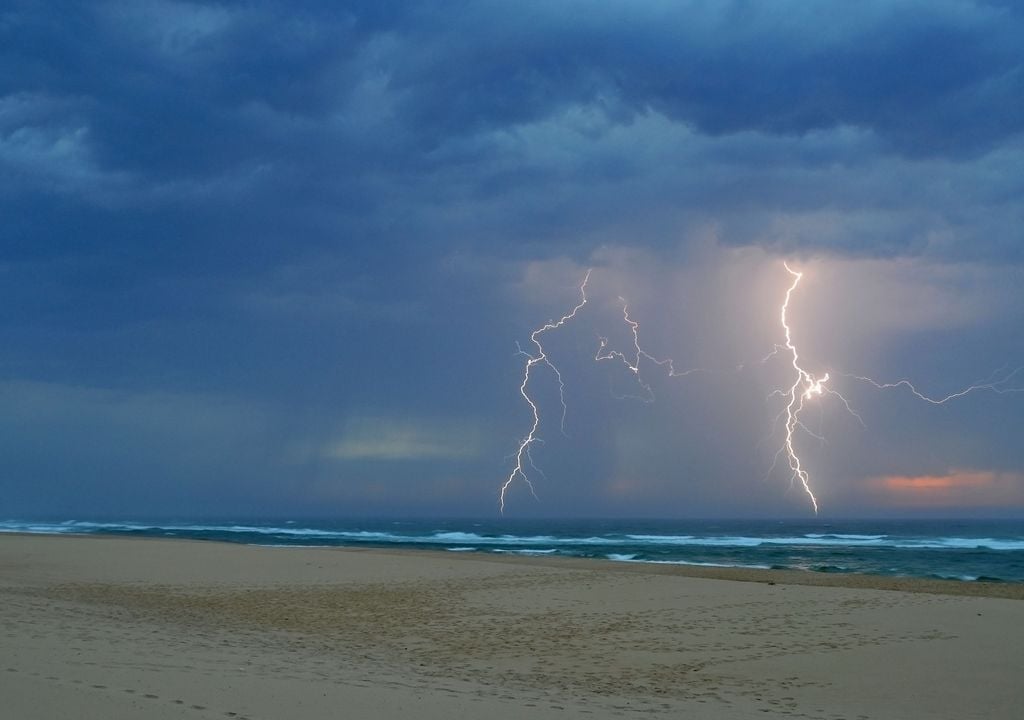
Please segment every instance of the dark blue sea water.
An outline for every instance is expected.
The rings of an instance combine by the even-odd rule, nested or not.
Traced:
[[[568,520],[519,521],[503,520],[395,520],[297,521],[293,520],[188,522],[40,522],[0,520],[0,531],[57,534],[99,534],[146,537],[172,537],[259,545],[427,548],[455,552],[468,551],[610,559],[614,561],[790,569],[825,572],[944,578],[972,581],[1024,582],[1024,520],[927,520],[830,521]]]

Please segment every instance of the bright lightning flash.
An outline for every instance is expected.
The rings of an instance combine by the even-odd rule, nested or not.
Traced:
[[[761,362],[765,361],[784,350],[790,353],[792,367],[796,374],[794,381],[787,392],[779,390],[773,393],[787,398],[787,404],[776,420],[785,415],[785,441],[776,455],[769,473],[774,468],[779,456],[785,453],[792,473],[791,481],[799,480],[817,514],[818,502],[810,486],[810,479],[795,448],[794,439],[798,429],[820,440],[820,436],[809,430],[799,418],[807,402],[825,394],[837,397],[843,404],[847,411],[863,424],[861,417],[855,412],[842,394],[826,386],[830,378],[828,371],[818,378],[801,367],[798,351],[793,341],[787,315],[790,301],[803,275],[784,262],[784,266],[793,279],[786,292],[780,313],[785,339],[785,345],[775,347]],[[933,397],[923,393],[909,381],[905,379],[890,383],[879,382],[869,377],[840,373],[839,376],[867,383],[881,390],[906,388],[917,398],[930,404],[941,405],[977,391],[988,391],[1000,394],[1024,392],[1024,388],[1010,383],[1024,372],[1023,366],[1007,372],[1005,367],[992,374],[989,378],[942,397]]]
[[[784,263],[785,268],[793,277],[793,281],[787,290],[781,310],[781,323],[784,329],[785,347],[791,354],[793,367],[796,372],[796,377],[788,393],[788,402],[785,409],[786,419],[784,448],[794,480],[798,479],[809,497],[816,514],[818,510],[818,503],[809,483],[809,476],[803,466],[794,446],[794,434],[800,423],[799,416],[804,407],[805,401],[821,395],[824,391],[824,384],[830,379],[827,372],[819,378],[812,375],[800,366],[798,351],[792,340],[791,331],[787,319],[787,313],[792,294],[801,280],[803,274],[792,269]]]
[[[540,414],[536,402],[531,398],[528,389],[532,369],[538,365],[544,365],[551,369],[558,383],[560,400],[562,407],[562,428],[563,434],[567,409],[564,393],[564,384],[561,373],[546,354],[540,339],[543,334],[561,327],[575,316],[587,303],[586,289],[592,270],[588,269],[579,288],[580,300],[570,312],[556,321],[551,321],[531,332],[530,339],[536,349],[535,354],[519,350],[527,358],[524,368],[523,380],[520,386],[520,393],[530,407],[533,420],[529,432],[521,441],[515,454],[516,464],[500,490],[499,509],[503,515],[506,493],[517,477],[525,482],[531,493],[536,497],[534,487],[525,471],[524,462],[529,462],[530,466],[536,469],[531,457],[531,446],[541,440],[536,436],[540,423]]]
[[[790,301],[804,273],[793,270],[787,263],[783,263],[785,268],[794,279],[786,291],[780,314],[785,340],[784,346],[775,349],[788,351],[791,356],[791,364],[796,374],[792,385],[787,392],[777,391],[788,399],[783,413],[786,417],[784,442],[776,457],[784,452],[787,456],[792,482],[798,480],[811,501],[815,514],[819,508],[817,499],[811,488],[809,474],[804,468],[794,443],[794,437],[798,429],[802,429],[812,436],[818,437],[805,426],[800,418],[806,402],[825,394],[839,398],[846,410],[862,423],[860,416],[853,411],[845,397],[825,385],[830,378],[828,371],[819,377],[811,374],[800,365],[799,353],[793,342],[792,335],[787,316]],[[774,349],[765,359],[772,357],[775,353]]]

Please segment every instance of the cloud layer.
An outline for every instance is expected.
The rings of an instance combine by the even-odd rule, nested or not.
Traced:
[[[18,389],[8,420],[36,434],[7,449],[19,471],[3,482],[17,509],[46,506],[32,482],[49,466],[27,447],[74,459],[83,451],[83,426],[61,434],[58,412],[23,423],[36,401],[97,417],[93,448],[119,447],[106,393],[125,393],[136,412],[205,414],[196,398],[235,408],[260,407],[259,431],[209,430],[237,453],[263,457],[246,493],[260,508],[285,491],[296,511],[315,506],[345,461],[363,463],[346,476],[341,510],[491,512],[494,479],[523,429],[514,341],[561,308],[587,265],[601,268],[603,304],[560,352],[588,392],[576,401],[589,412],[578,437],[545,447],[551,469],[574,478],[552,505],[597,514],[617,509],[628,494],[639,514],[692,498],[692,512],[726,514],[758,504],[727,489],[758,474],[763,460],[756,448],[762,387],[752,379],[736,397],[675,386],[644,421],[604,400],[615,377],[591,376],[592,334],[614,328],[616,295],[628,295],[661,351],[722,368],[756,357],[774,342],[779,259],[790,256],[811,269],[800,327],[810,356],[824,367],[855,365],[891,379],[918,372],[938,386],[972,380],[1024,355],[1019,330],[1024,249],[1024,13],[1017,2],[946,0],[826,4],[810,2],[462,2],[433,7],[411,2],[69,2],[57,6],[14,0],[0,10],[0,328],[0,380]],[[945,468],[920,468],[881,441],[888,468],[856,459],[853,444],[830,456],[837,484],[970,467],[993,473],[1022,471],[1021,457],[978,436],[963,449]],[[366,463],[401,453],[430,461],[414,505],[381,489],[401,471]],[[220,465],[211,456],[201,463],[214,506],[231,511],[235,480],[217,480]],[[108,489],[82,506],[101,511],[119,472],[101,463],[73,481]],[[147,449],[170,483],[197,470],[166,451]],[[471,435],[472,458],[445,444],[451,427]],[[773,512],[794,507],[772,487],[761,498]],[[693,489],[680,489],[672,467],[692,465]],[[960,422],[984,417],[990,406],[965,406]],[[944,420],[922,418],[923,427],[942,436]],[[359,488],[372,486],[374,501],[363,507]]]

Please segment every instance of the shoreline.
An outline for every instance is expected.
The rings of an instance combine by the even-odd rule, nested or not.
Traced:
[[[828,573],[809,570],[706,566],[682,563],[662,563],[642,561],[620,561],[602,558],[581,558],[485,552],[473,550],[450,551],[427,548],[377,546],[311,545],[266,545],[196,538],[156,537],[129,537],[114,533],[52,533],[0,532],[0,541],[4,537],[93,539],[193,543],[286,550],[320,550],[353,553],[374,553],[414,558],[421,555],[432,555],[447,559],[472,559],[517,565],[532,565],[555,568],[576,569],[600,568],[621,572],[767,584],[878,590],[959,596],[1024,600],[1024,582],[998,582],[852,573]]]

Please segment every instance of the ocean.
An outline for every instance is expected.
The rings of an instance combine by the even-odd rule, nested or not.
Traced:
[[[595,558],[624,562],[659,563],[706,566],[787,569],[832,573],[853,573],[996,582],[1024,582],[1024,520],[845,520],[841,521],[691,520],[360,520],[317,521],[274,519],[257,521],[48,521],[0,520],[0,532],[165,537],[271,546],[427,548],[442,551]]]

